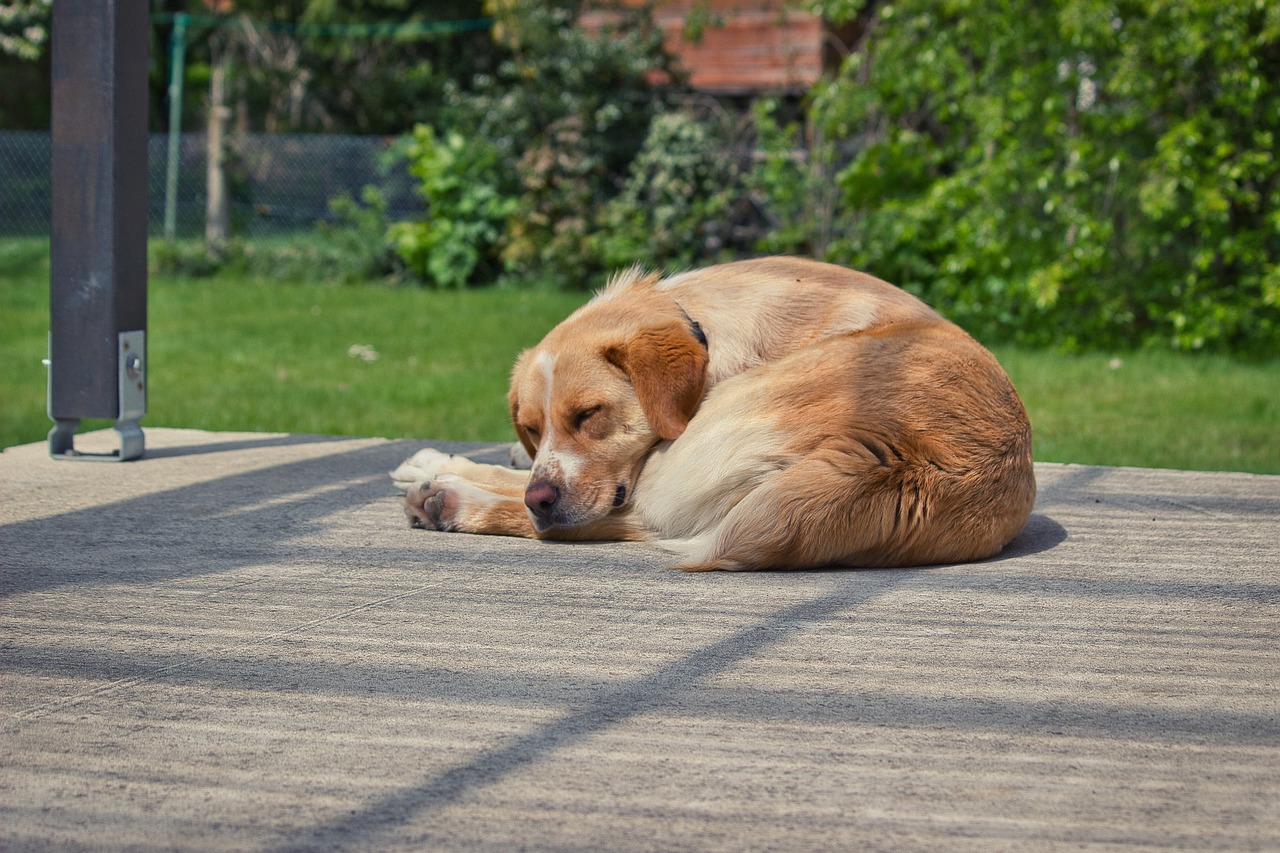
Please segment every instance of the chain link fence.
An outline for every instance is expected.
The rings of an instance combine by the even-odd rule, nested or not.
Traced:
[[[313,229],[317,223],[334,220],[331,201],[343,194],[359,200],[365,185],[377,186],[387,203],[387,214],[392,221],[425,215],[425,205],[414,191],[413,180],[396,156],[393,138],[337,135],[249,133],[232,136],[225,161],[231,207],[232,235],[250,238],[284,234]],[[47,236],[50,228],[51,189],[49,132],[0,131],[0,236]],[[204,134],[191,133],[180,135],[175,187],[176,236],[204,236],[207,153]],[[149,234],[164,236],[166,196],[168,189],[168,135],[152,134],[148,142]]]
[[[46,132],[22,132],[0,131],[0,236],[47,236],[50,229],[51,191],[51,151],[50,134]]]

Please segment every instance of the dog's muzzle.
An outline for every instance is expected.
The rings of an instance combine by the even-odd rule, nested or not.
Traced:
[[[578,517],[570,510],[566,516],[566,510],[561,504],[561,491],[555,484],[549,481],[540,480],[531,482],[526,488],[524,501],[536,529],[540,532],[554,526],[572,526],[582,523],[587,519]],[[628,496],[628,486],[624,483],[619,483],[616,487],[611,508],[622,507]]]

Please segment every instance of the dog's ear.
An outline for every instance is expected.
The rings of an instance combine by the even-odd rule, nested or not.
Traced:
[[[702,399],[709,357],[707,349],[684,323],[673,323],[641,330],[621,344],[608,347],[603,356],[626,373],[632,384],[651,427],[664,440],[674,440],[683,433]]]
[[[520,442],[531,460],[536,456],[536,448],[530,440],[526,430],[518,424],[516,419],[518,415],[519,407],[513,392],[509,397],[512,421],[515,431]]]
[[[536,451],[525,430],[518,424],[519,404],[519,396],[518,389],[522,366],[526,360],[527,351],[521,354],[513,368],[508,397],[509,409],[512,423],[519,440],[531,459],[536,455]]]

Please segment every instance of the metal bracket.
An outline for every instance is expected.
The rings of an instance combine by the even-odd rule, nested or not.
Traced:
[[[80,422],[80,418],[59,418],[53,416],[51,401],[49,408],[50,416],[55,425],[47,434],[51,458],[63,460],[106,461],[127,461],[142,457],[144,452],[144,435],[138,421],[146,413],[146,331],[131,331],[118,334],[118,413],[114,428],[119,437],[120,447],[108,453],[94,453],[77,451],[74,446],[74,438]],[[51,366],[51,358],[45,360],[45,366]]]

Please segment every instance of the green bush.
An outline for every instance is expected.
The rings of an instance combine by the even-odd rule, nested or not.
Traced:
[[[335,250],[336,268],[330,272],[340,280],[346,282],[373,279],[400,277],[403,265],[389,240],[389,223],[386,197],[377,187],[365,186],[359,202],[344,193],[331,200],[330,207],[336,222],[320,224],[319,231]]]
[[[736,175],[732,164],[723,156],[725,144],[708,121],[700,121],[687,112],[672,112],[654,117],[642,147],[631,164],[626,183],[620,193],[604,209],[603,226],[592,242],[606,267],[616,268],[642,263],[651,267],[671,269],[690,266],[696,261],[716,256],[727,238],[727,215],[735,194]]]
[[[843,236],[828,253],[907,286],[980,335],[1077,348],[1133,344],[1262,352],[1280,352],[1280,163],[1275,159],[1280,117],[1280,5],[1249,0],[1187,0],[1183,2],[1079,0],[985,4],[961,0],[903,0],[880,5],[864,49],[850,57],[840,77],[816,97],[814,118],[829,136],[864,135],[863,146],[840,176]],[[847,1],[825,3],[827,14],[849,13]]]
[[[506,221],[501,256],[506,271],[522,279],[551,280],[568,287],[587,287],[602,268],[589,243],[607,201],[616,195],[655,115],[680,78],[646,7],[619,6],[614,24],[594,33],[576,25],[582,2],[492,0],[485,6],[495,19],[495,36],[509,53],[493,75],[479,76],[468,89],[450,87],[447,122],[471,138],[488,140],[497,150],[502,170],[518,177],[517,200]]]
[[[765,217],[763,233],[755,248],[765,253],[821,256],[827,251],[836,201],[832,177],[836,154],[835,145],[815,134],[808,139],[800,122],[795,120],[785,123],[779,122],[780,104],[776,99],[762,99],[753,106],[752,115],[756,157],[753,167],[743,177],[744,187]]]
[[[149,271],[153,274],[201,278],[211,276],[243,258],[245,247],[241,241],[233,239],[228,241],[218,253],[210,252],[203,241],[177,240],[149,241]]]
[[[515,209],[516,201],[509,191],[497,148],[484,140],[464,137],[460,132],[448,132],[440,139],[430,126],[418,125],[403,147],[410,172],[420,180],[419,190],[429,207],[426,220],[392,223],[387,236],[406,268],[422,280],[440,287],[460,287],[476,281],[491,281],[498,271],[498,247],[506,219]]]
[[[602,156],[589,142],[579,117],[570,114],[548,128],[545,135],[524,151],[516,166],[521,194],[512,216],[508,218],[502,252],[505,269],[519,277],[537,279],[554,278],[563,284],[582,286],[600,269],[588,243],[600,208],[605,172]]]
[[[623,174],[639,146],[652,115],[662,108],[669,86],[678,82],[679,74],[663,46],[662,33],[652,20],[648,6],[619,6],[612,24],[592,33],[576,23],[585,5],[581,0],[489,0],[485,7],[495,19],[494,36],[508,54],[492,74],[478,75],[466,89],[454,83],[448,87],[445,122],[469,135],[477,135],[495,144],[509,162],[516,162],[524,151],[546,141],[570,117],[585,135],[584,142],[609,175]]]
[[[393,261],[377,248],[384,246],[385,232],[370,235],[371,245],[357,249],[358,235],[341,226],[326,226],[318,230],[250,240],[236,238],[229,240],[215,253],[210,252],[203,240],[149,240],[149,271],[155,275],[189,278],[210,278],[222,275],[252,276],[281,281],[309,281],[341,283],[363,282],[375,279],[396,277]]]

